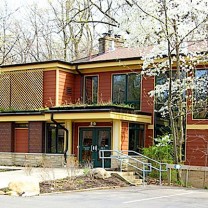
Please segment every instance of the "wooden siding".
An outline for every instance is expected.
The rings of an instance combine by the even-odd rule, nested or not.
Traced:
[[[122,122],[121,127],[121,150],[128,150],[129,142],[129,138],[128,140],[129,136],[129,127],[128,129],[129,123],[127,122]]]
[[[52,70],[54,71],[44,71],[44,75],[43,92],[43,105],[44,107],[49,106],[47,107],[54,106],[56,103],[56,70]]]
[[[145,147],[148,147],[153,145],[153,129],[146,129],[145,134]]]
[[[152,113],[153,115],[154,111],[154,99],[153,97],[151,98],[148,93],[153,90],[154,90],[154,77],[143,77],[142,80],[142,88],[141,105],[141,111],[146,112]]]
[[[185,164],[188,165],[204,166],[208,166],[208,160],[207,156],[208,152],[208,130],[200,130],[190,129],[192,130],[187,130],[186,152],[186,159]]]
[[[75,84],[74,93],[74,102],[76,103],[80,103],[80,100],[81,102],[83,96],[82,89],[80,89],[84,86],[82,86],[83,78],[81,75],[75,75],[74,80]]]
[[[24,153],[28,153],[28,129],[15,129],[15,152]]]
[[[68,72],[64,71],[59,71],[59,101],[59,105],[66,104],[74,103],[74,88],[75,90],[74,83],[74,75]],[[70,93],[66,91],[68,87],[71,91]]]
[[[99,102],[104,103],[102,102],[107,103],[111,102],[111,93],[112,95],[111,87],[112,83],[111,76],[112,78],[112,73],[108,73],[110,72],[106,73],[101,73],[97,74],[99,75],[99,87],[98,85],[99,93]]]

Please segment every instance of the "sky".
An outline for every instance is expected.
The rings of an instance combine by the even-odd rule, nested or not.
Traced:
[[[14,9],[18,8],[19,7],[23,7],[29,5],[31,5],[33,3],[37,3],[40,7],[44,7],[48,4],[46,4],[48,0],[6,0],[8,4],[8,7]]]

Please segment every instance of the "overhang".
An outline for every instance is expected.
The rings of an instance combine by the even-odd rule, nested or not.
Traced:
[[[68,120],[75,121],[98,121],[102,120],[103,121],[122,120],[126,121],[143,123],[150,124],[152,118],[151,114],[143,112],[137,112],[129,108],[126,108],[114,106],[90,106],[86,107],[72,107],[62,108],[58,107],[43,111],[28,111],[6,112],[0,112],[0,122],[17,122],[40,121],[51,121],[51,116],[53,113],[53,118],[58,121],[64,121]]]

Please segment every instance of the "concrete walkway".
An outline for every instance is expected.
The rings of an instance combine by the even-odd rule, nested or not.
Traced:
[[[67,177],[71,177],[77,175],[77,176],[82,175],[83,175],[83,169],[63,168],[45,168],[25,167],[27,168],[19,167],[12,167],[0,166],[0,170],[3,169],[12,169],[12,171],[0,172],[0,188],[3,188],[8,187],[9,182],[13,181],[36,180],[39,182],[45,181],[48,180],[52,180],[59,179]]]

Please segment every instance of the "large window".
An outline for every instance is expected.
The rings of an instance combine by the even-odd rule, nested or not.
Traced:
[[[208,69],[200,69],[196,70],[195,75],[196,80],[195,83],[196,85],[194,93],[193,104],[193,110],[194,108],[193,117],[196,119],[208,119]]]
[[[63,153],[64,151],[64,130],[58,127],[57,125],[53,124],[47,124],[47,135],[46,152],[49,153]]]
[[[137,73],[131,73],[129,74],[123,74],[113,75],[113,89],[112,93],[113,103],[120,104],[127,104],[131,105],[136,109],[140,109],[140,104],[141,84],[141,75]]]
[[[86,76],[85,79],[84,97],[86,105],[87,104],[96,104],[98,101],[98,76]]]

